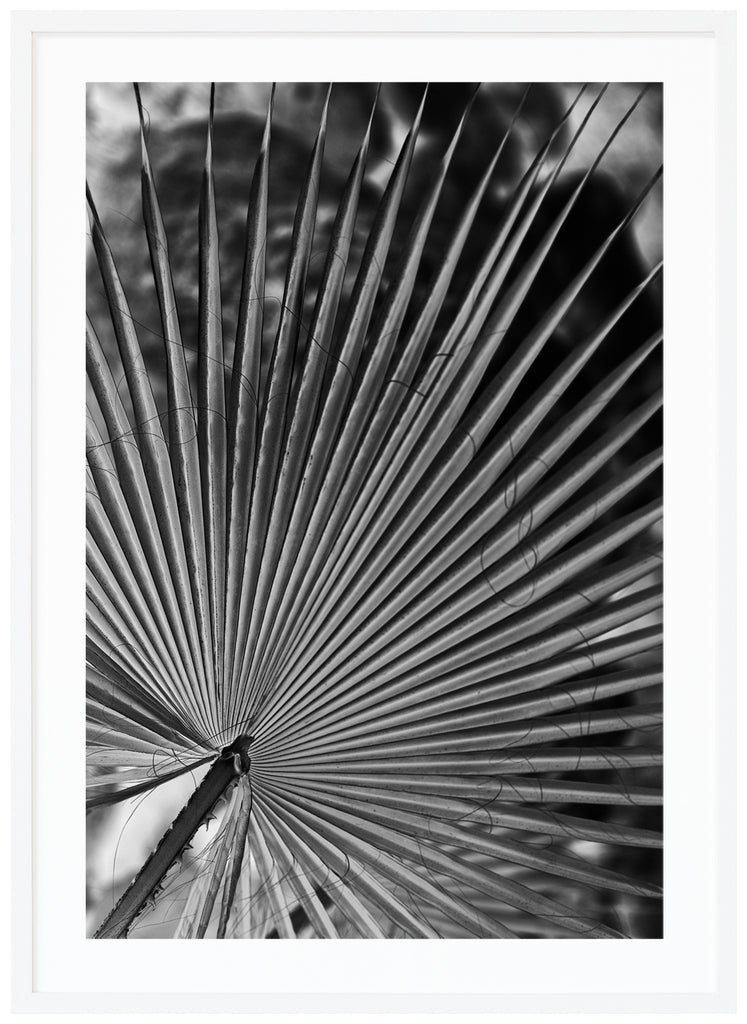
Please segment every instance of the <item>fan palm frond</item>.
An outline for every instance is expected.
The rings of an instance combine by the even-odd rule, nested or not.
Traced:
[[[619,147],[629,146],[652,92],[642,88],[613,122],[607,112],[616,87],[581,86],[552,123],[532,137],[532,86],[511,91],[513,106],[485,156],[464,176],[474,134],[503,93],[470,89],[447,132],[434,130],[435,100],[423,89],[383,186],[380,141],[372,168],[373,135],[389,101],[387,87],[371,90],[348,175],[325,178],[337,88],[327,88],[284,249],[273,196],[285,169],[274,170],[274,87],[247,176],[248,202],[238,292],[227,297],[216,157],[221,122],[210,90],[197,221],[196,320],[184,331],[178,269],[185,254],[172,252],[144,95],[137,86],[142,215],[161,341],[156,350],[130,304],[125,276],[89,189],[91,246],[110,324],[93,302],[88,324],[87,661],[88,807],[133,800],[189,772],[196,783],[190,798],[96,930],[97,938],[145,934],[150,920],[177,937],[621,937],[655,933],[660,920],[661,774],[661,262],[642,259],[634,236],[660,186],[661,167],[650,166],[636,189],[615,190],[603,168]],[[284,282],[276,316],[272,300],[280,266]],[[202,828],[215,817],[219,829],[205,846]]]

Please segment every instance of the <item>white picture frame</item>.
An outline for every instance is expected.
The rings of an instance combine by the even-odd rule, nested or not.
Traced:
[[[735,338],[735,19],[730,13],[230,12],[87,12],[16,13],[13,32],[13,569],[13,1007],[20,1012],[484,1012],[725,1011],[733,1005],[735,986],[734,928],[735,681],[733,591],[733,445]],[[84,87],[86,80],[238,80],[243,44],[254,43],[252,67],[243,78],[367,80],[382,58],[382,40],[387,41],[385,75],[420,80],[448,43],[455,57],[448,76],[460,80],[459,68],[481,69],[492,46],[501,52],[501,78],[515,81],[522,54],[529,54],[523,79],[663,81],[665,92],[665,333],[681,340],[665,349],[665,491],[667,507],[665,594],[665,700],[670,701],[666,735],[665,938],[625,943],[542,942],[502,951],[501,977],[491,976],[489,943],[334,944],[334,964],[325,943],[252,943],[253,978],[235,981],[239,952],[209,943],[89,943],[74,912],[84,879],[82,670],[83,589],[73,571],[77,559],[83,568],[83,489],[75,465],[83,437],[83,190]],[[686,162],[684,144],[691,99],[701,104],[698,154]],[[697,772],[688,760],[688,729],[698,719],[706,725]],[[701,825],[687,836],[688,799],[700,808]],[[409,71],[402,68],[403,41],[418,43]],[[696,489],[686,490],[693,458],[703,471]],[[689,420],[695,383],[699,389],[697,431]],[[688,238],[677,216],[689,203],[692,229]],[[71,396],[64,407],[54,399],[55,388]],[[50,858],[49,835],[63,838]]]

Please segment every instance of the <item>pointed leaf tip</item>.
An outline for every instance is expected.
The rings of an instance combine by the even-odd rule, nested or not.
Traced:
[[[263,154],[267,153],[269,146],[276,89],[276,83],[272,83],[268,103],[260,151]]]
[[[326,133],[327,127],[329,108],[332,89],[332,83],[329,83],[326,94],[320,118],[319,137]]]
[[[136,100],[141,138],[145,141],[145,117],[140,88],[138,83],[133,83],[133,88]]]
[[[371,136],[374,117],[378,106],[381,89],[381,83],[377,83],[374,97],[370,112],[366,130],[361,144],[360,151],[361,156],[364,160],[367,155]]]

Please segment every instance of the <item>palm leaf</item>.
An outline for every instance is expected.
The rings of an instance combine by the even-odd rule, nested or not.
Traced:
[[[193,794],[95,930],[97,938],[165,934],[181,937],[636,937],[660,917],[661,687],[660,263],[640,258],[633,235],[660,184],[661,168],[646,167],[601,228],[589,219],[595,197],[611,194],[604,168],[656,102],[656,90],[639,90],[614,122],[607,114],[618,87],[582,86],[537,130],[531,121],[532,99],[552,94],[538,85],[513,92],[512,109],[464,185],[459,175],[501,87],[472,88],[446,131],[433,92],[419,90],[383,184],[380,123],[411,88],[364,89],[351,166],[330,171],[338,114],[356,87],[328,87],[280,246],[276,204],[287,140],[273,87],[247,178],[248,206],[241,252],[225,255],[221,175],[221,88],[209,89],[197,215],[195,327],[184,325],[180,251],[169,245],[172,217],[157,157],[159,124],[148,117],[148,90],[135,87],[142,215],[161,350],[154,351],[126,293],[132,289],[89,189],[92,253],[109,322],[93,300],[87,327],[87,723],[89,808],[133,800],[191,773]],[[283,279],[279,316],[271,316],[267,283]],[[601,145],[587,142],[599,122],[606,126]],[[213,818],[218,832],[205,846],[200,837]],[[563,255],[584,232],[582,251]]]

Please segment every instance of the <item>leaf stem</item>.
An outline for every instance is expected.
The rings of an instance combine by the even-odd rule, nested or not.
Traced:
[[[133,922],[149,900],[153,899],[170,867],[178,859],[218,801],[237,780],[248,772],[250,767],[249,750],[251,737],[241,735],[225,748],[213,763],[202,781],[175,819],[110,913],[94,934],[94,938],[125,938]]]

